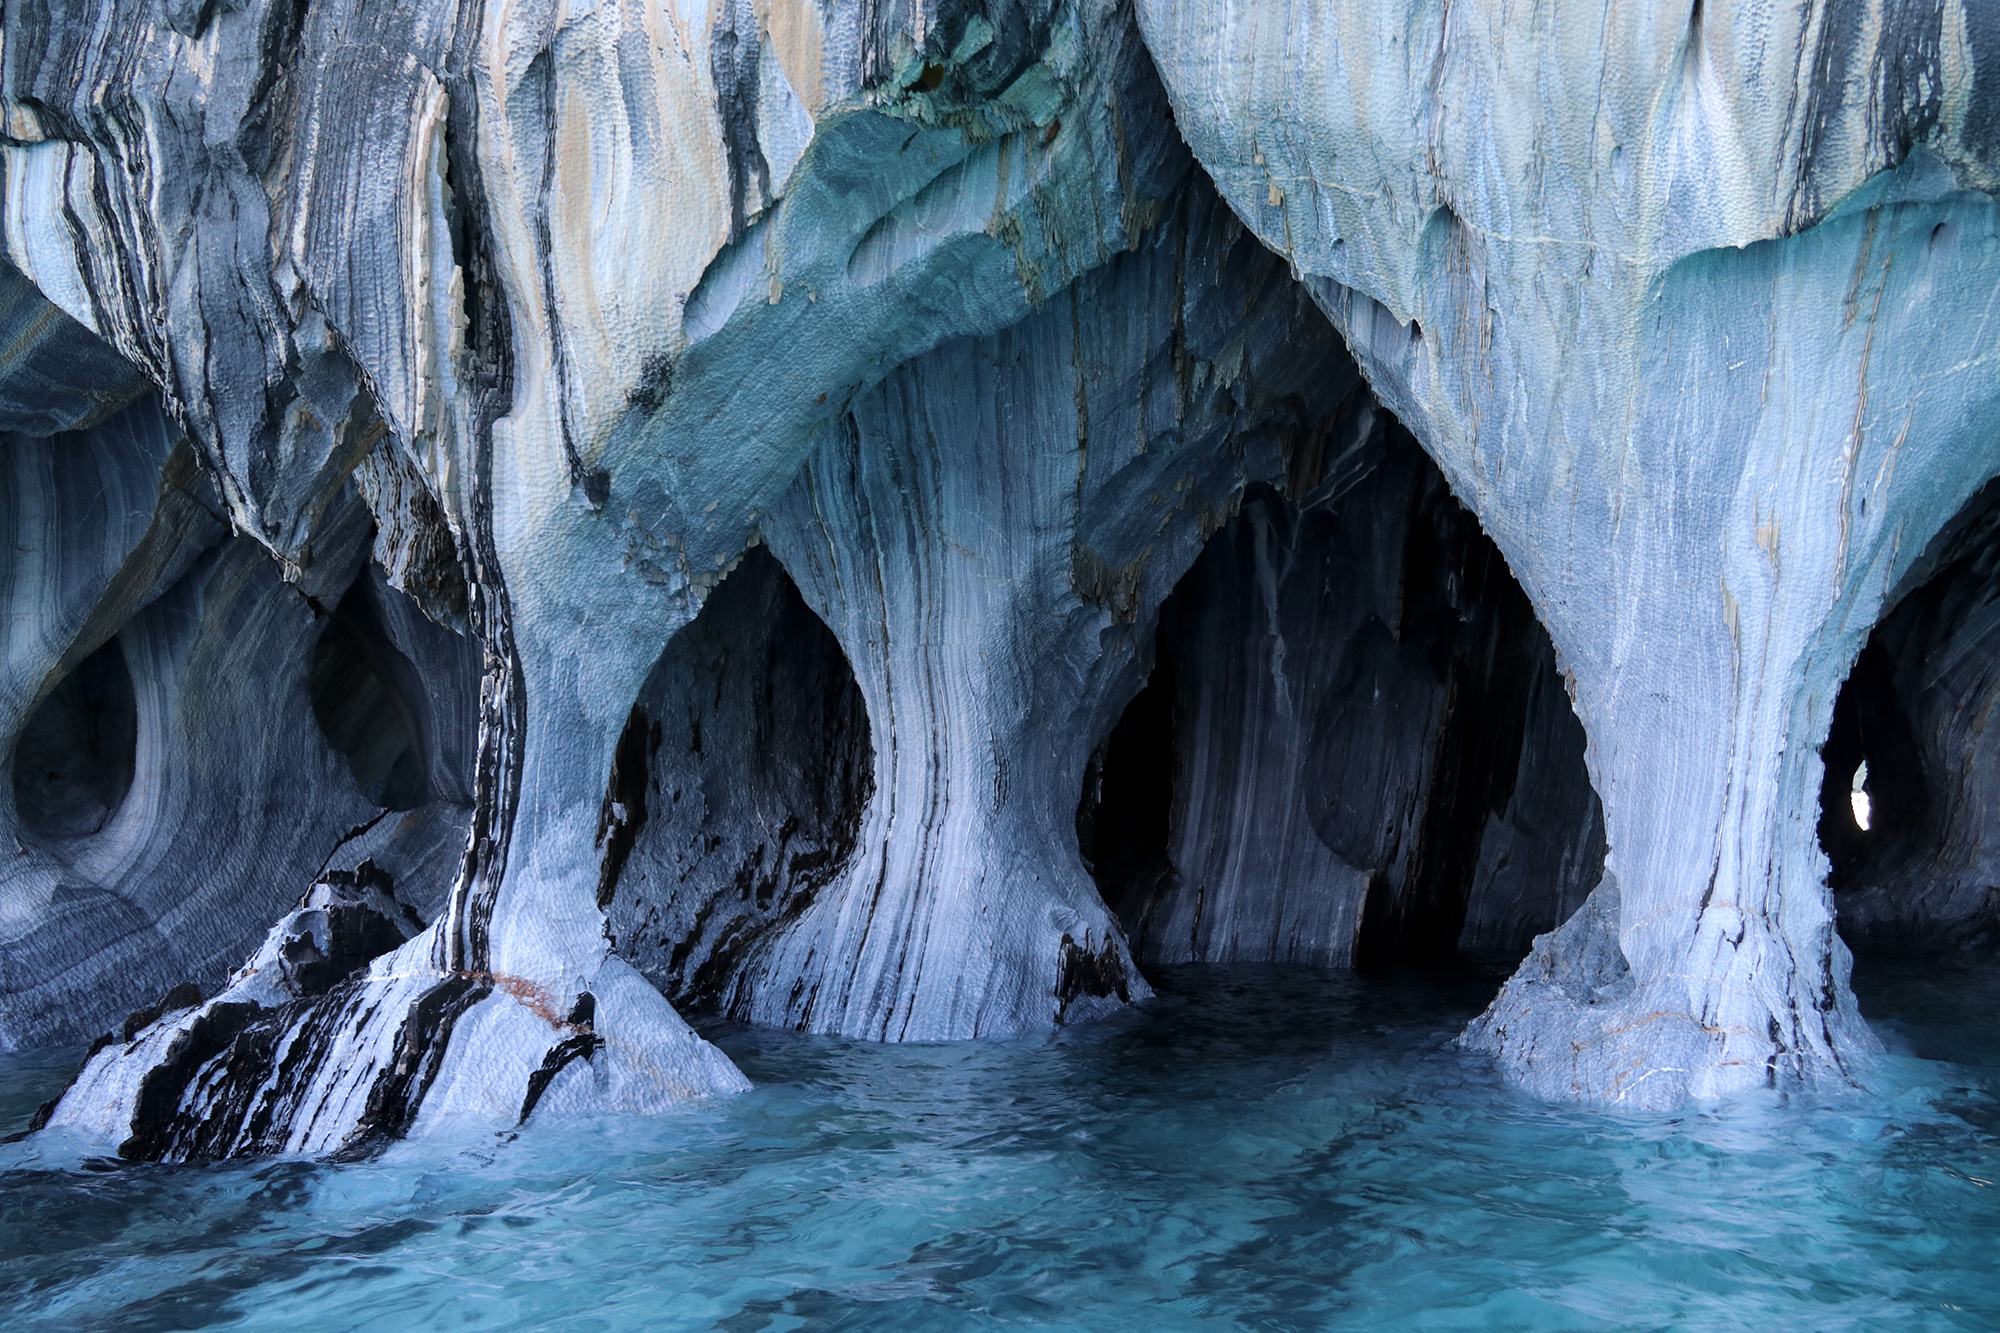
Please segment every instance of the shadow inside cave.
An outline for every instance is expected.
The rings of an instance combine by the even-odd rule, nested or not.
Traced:
[[[1818,829],[1842,938],[1856,948],[1933,950],[2000,947],[2000,732],[1987,725],[2000,698],[2000,479],[1975,494],[1925,551],[1865,643],[1838,694],[1821,754],[1824,764]]]
[[[378,592],[365,566],[324,623],[313,654],[308,684],[314,715],[329,743],[344,757],[362,793],[374,804],[395,811],[411,810],[430,799],[423,717],[425,690],[415,664],[391,641],[378,606]]]
[[[755,545],[708,597],[697,616],[670,639],[640,691],[616,751],[598,830],[601,859],[599,898],[618,952],[688,1013],[732,1010],[738,982],[758,943],[801,914],[851,857],[873,786],[873,753],[866,707],[851,667],[833,634],[805,602],[789,574],[766,548]]]
[[[1535,937],[1569,918],[1601,877],[1605,851],[1600,807],[1584,766],[1584,733],[1570,706],[1549,639],[1499,553],[1408,433],[1377,408],[1348,423],[1351,441],[1316,484],[1253,488],[1161,608],[1152,672],[1092,760],[1077,815],[1079,846],[1142,967],[1250,962],[1367,968],[1476,959],[1480,971],[1516,963]]]
[[[138,737],[138,711],[133,682],[121,640],[114,636],[87,656],[53,686],[25,720],[14,748],[11,773],[15,811],[25,832],[32,838],[55,841],[98,833],[121,806],[133,783]]]

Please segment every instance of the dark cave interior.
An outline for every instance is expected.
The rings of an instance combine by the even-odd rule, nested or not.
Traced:
[[[1818,837],[1828,858],[1838,927],[1850,946],[1900,949],[1992,948],[2000,944],[2000,738],[1987,724],[2000,695],[2000,480],[1981,488],[1929,546],[1862,648],[1837,696],[1825,745]]]
[[[1283,962],[1366,967],[1474,956],[1512,961],[1579,906],[1602,872],[1601,812],[1584,767],[1584,737],[1564,694],[1551,646],[1500,555],[1412,439],[1379,411],[1361,446],[1301,497],[1255,487],[1172,593],[1160,614],[1153,671],[1094,758],[1078,813],[1079,847],[1144,966],[1191,962]]]
[[[416,666],[396,646],[385,628],[374,583],[364,568],[327,618],[315,648],[308,683],[314,715],[329,742],[346,760],[361,791],[371,802],[391,810],[409,810],[430,798],[424,722],[425,688]]]
[[[873,756],[867,710],[845,653],[777,559],[761,546],[751,548],[708,598],[695,618],[670,639],[642,688],[623,735],[598,830],[605,866],[599,892],[619,953],[690,1012],[730,1010],[738,971],[763,935],[800,914],[849,859],[872,790]]]
[[[134,686],[121,641],[115,636],[87,656],[60,680],[28,717],[15,745],[12,764],[13,800],[24,829],[36,837],[55,840],[91,835],[101,829],[122,804],[133,782],[137,743],[137,710]]]
[[[1413,440],[1382,413],[1368,437],[1316,484],[1251,488],[1160,609],[1151,671],[1091,760],[1075,816],[1079,850],[1144,968],[1192,962],[1285,962],[1356,968],[1465,959],[1505,967],[1575,911],[1603,871],[1603,822],[1552,648],[1500,555]],[[634,707],[600,823],[605,903],[620,952],[690,1009],[729,1012],[735,980],[765,932],[799,914],[850,856],[871,794],[868,712],[841,648],[773,556],[754,547],[662,654]],[[2000,791],[2000,743],[1976,724],[1999,698],[2000,485],[1975,498],[1927,554],[1919,576],[1869,638],[1834,706],[1819,819],[1843,933],[1853,944],[1957,946],[2000,941],[2000,841],[1985,832]],[[420,692],[359,579],[330,618],[314,661],[314,711],[372,799],[399,809],[425,798]],[[87,776],[99,822],[121,789],[116,671],[100,652],[52,697],[36,726],[73,737],[71,752],[108,755]]]

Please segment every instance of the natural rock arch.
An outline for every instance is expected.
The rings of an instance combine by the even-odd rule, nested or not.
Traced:
[[[1127,13],[1097,2],[974,16],[797,9],[810,43],[746,54],[750,12],[725,6],[662,46],[648,5],[629,2],[544,21],[523,11],[487,29],[477,8],[318,7],[291,20],[256,6],[199,20],[269,102],[133,83],[131,72],[171,59],[181,37],[155,21],[120,25],[110,49],[63,60],[60,24],[18,22],[8,31],[14,127],[37,141],[17,152],[27,212],[145,215],[147,226],[9,237],[11,252],[158,383],[199,362],[230,383],[181,408],[236,524],[304,575],[349,468],[374,511],[383,566],[441,619],[461,618],[486,649],[473,818],[461,867],[429,934],[271,1020],[313,1050],[308,1088],[285,1093],[254,1140],[228,1130],[145,1139],[137,1153],[326,1149],[435,1122],[491,1118],[496,1088],[536,1089],[521,1114],[581,1105],[642,1110],[743,1083],[604,938],[595,832],[616,745],[658,645],[689,620],[852,397],[928,347],[1004,327],[1144,236],[1188,169]],[[246,228],[284,241],[207,255],[204,281],[155,297],[153,237],[205,232],[167,157],[187,146],[178,129],[214,115],[244,120],[250,158],[217,160],[204,198],[241,195]],[[51,1122],[122,1135],[140,1076],[179,1032],[263,1041],[267,1020],[235,1033],[210,1023],[227,999],[164,1016],[139,1045],[100,1056]],[[412,57],[382,70],[363,117],[342,108],[351,43]],[[172,149],[138,151],[84,89],[108,79]],[[584,127],[608,155],[559,152]],[[132,192],[157,170],[167,189]],[[793,350],[773,375],[770,348]]]
[[[1602,872],[1602,819],[1583,764],[1583,742],[1545,636],[1499,556],[1406,433],[1364,393],[1324,430],[1318,472],[1289,478],[1286,491],[1258,487],[1213,538],[1162,608],[1151,676],[1095,759],[1078,817],[1085,852],[1144,964],[1249,961],[1345,966],[1475,952],[1520,958],[1532,938],[1569,918]]]
[[[1888,601],[1889,611],[1873,630],[1836,698],[1823,755],[1825,774],[1820,795],[1819,839],[1829,858],[1838,927],[1849,944],[1930,950],[1993,947],[2000,943],[2000,747],[1990,724],[2000,685],[2000,482],[1983,487],[1944,529]]]
[[[5,679],[5,727],[117,633],[144,709],[139,622],[216,587],[287,631],[287,664],[363,563],[478,646],[477,738],[456,799],[383,819],[315,740],[295,833],[353,810],[352,867],[325,867],[226,997],[160,1014],[94,1058],[54,1121],[145,1155],[340,1148],[451,1123],[661,1105],[742,1084],[608,938],[601,902],[633,707],[660,653],[754,544],[773,551],[850,663],[870,717],[874,792],[846,870],[760,938],[729,1002],[758,1021],[910,1039],[1043,1030],[1144,993],[1070,834],[1089,756],[1135,692],[1160,602],[1253,485],[1288,486],[1359,373],[1426,450],[1530,597],[1582,726],[1609,847],[1605,879],[1469,1034],[1541,1093],[1661,1104],[1763,1084],[1858,1078],[1871,1040],[1855,1012],[1810,830],[1834,688],[1934,526],[1992,474],[2000,394],[1985,375],[1996,276],[1991,34],[1983,27],[1828,23],[1824,6],[1567,8],[1562,25],[1515,25],[1499,6],[1145,1],[1050,3],[712,6],[694,18],[634,0],[570,9],[255,1],[192,13],[133,4],[87,34],[44,6],[7,9],[5,84],[7,425],[88,433],[85,463],[120,485],[115,540],[34,592],[49,614]],[[422,842],[427,924],[406,942],[327,924],[376,903],[389,843]],[[54,861],[40,861],[29,937],[70,948]],[[190,1102],[136,1125],[147,1075],[173,1061]],[[216,52],[215,78],[175,78],[190,39]],[[170,928],[182,904],[148,904],[128,936]],[[302,876],[288,861],[264,887],[289,901]],[[205,1084],[189,1050],[242,1076]],[[303,688],[278,700],[311,728]],[[99,840],[131,821],[136,785]]]
[[[684,1011],[740,1014],[746,975],[757,970],[760,941],[798,915],[848,866],[873,789],[874,754],[865,704],[841,648],[770,551],[760,545],[746,553],[691,621],[670,640],[641,690],[617,749],[598,828],[602,856],[598,893],[616,949]]]
[[[1858,1081],[1876,1044],[1855,1008],[1813,832],[1831,698],[1882,602],[1933,532],[1994,470],[2000,397],[1983,375],[1930,373],[1990,356],[1996,149],[1970,71],[1994,34],[1955,29],[1950,59],[1914,25],[1834,24],[1821,6],[1570,9],[1550,27],[1514,24],[1500,7],[1342,6],[1323,0],[1188,8],[1142,0],[1139,17],[1192,149],[1242,218],[1311,281],[1385,404],[1413,431],[1504,554],[1548,629],[1585,730],[1609,845],[1606,879],[1577,918],[1532,957],[1468,1036],[1523,1086],[1552,1097],[1666,1106],[1755,1087]],[[1308,33],[1316,59],[1300,64],[1295,41]]]

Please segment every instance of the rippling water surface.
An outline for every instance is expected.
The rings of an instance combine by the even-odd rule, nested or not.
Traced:
[[[1892,1048],[1870,1093],[1842,1101],[1759,1098],[1670,1117],[1625,1117],[1539,1106],[1503,1090],[1482,1061],[1448,1049],[1449,1035],[1491,995],[1494,978],[1372,977],[1258,969],[1176,971],[1145,1011],[1055,1043],[890,1047],[720,1027],[711,1032],[759,1085],[751,1094],[655,1120],[536,1128],[512,1142],[453,1149],[404,1145],[371,1164],[55,1170],[38,1165],[32,1141],[0,1149],[0,1322],[12,1327],[120,1328],[987,1329],[2000,1328],[2000,975],[1994,959],[1876,960],[1856,969],[1864,1008]],[[0,1057],[0,1134],[17,1130],[64,1079],[79,1052]]]

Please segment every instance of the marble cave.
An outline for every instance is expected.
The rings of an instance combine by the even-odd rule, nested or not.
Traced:
[[[848,1049],[1047,1050],[1134,1022],[1187,975],[1371,977],[1408,968],[1486,978],[1437,1048],[1522,1105],[1594,1124],[1880,1098],[1897,1051],[1856,999],[1858,950],[1952,963],[2000,949],[2000,449],[2000,7],[1977,0],[514,0],[7,0],[0,23],[0,596],[8,605],[0,687],[0,1052],[72,1051],[16,1147],[99,1164],[304,1161],[337,1173],[428,1142],[526,1154],[549,1127],[661,1120],[751,1094],[761,1081],[716,1033],[793,1033]]]

